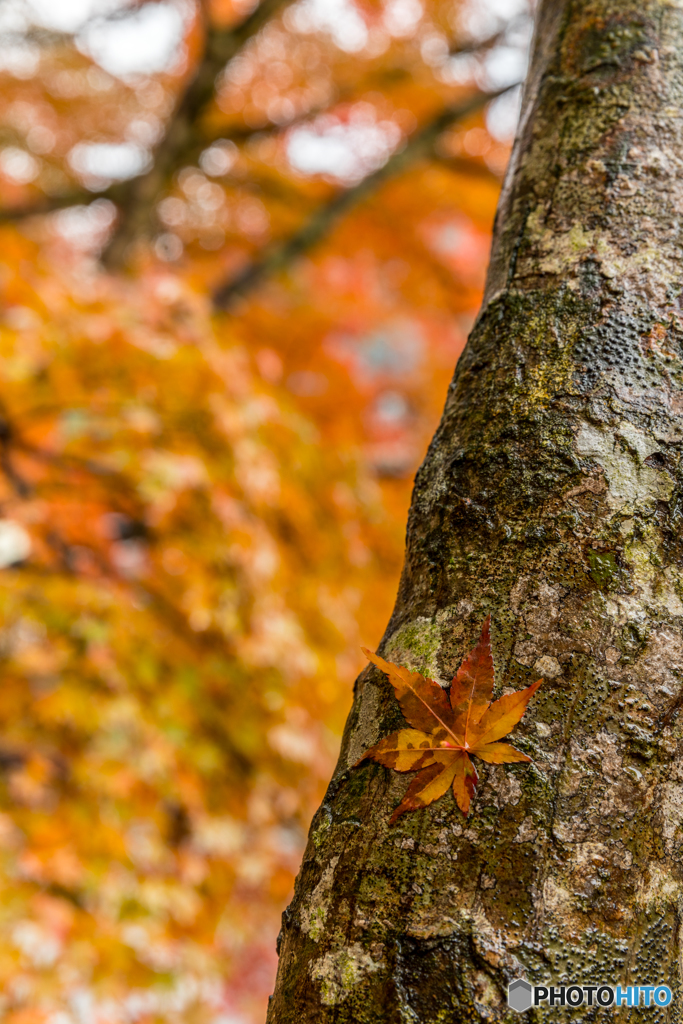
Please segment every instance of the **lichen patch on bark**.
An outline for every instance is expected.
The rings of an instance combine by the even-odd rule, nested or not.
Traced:
[[[332,1007],[344,1000],[352,989],[362,984],[365,977],[381,968],[379,960],[375,961],[369,953],[365,951],[358,942],[347,947],[327,953],[320,960],[312,962],[310,970],[311,978],[321,984],[321,1004]]]
[[[339,860],[339,855],[331,858],[324,868],[321,878],[310,894],[300,913],[301,929],[303,933],[309,935],[312,940],[317,942],[324,926],[331,900],[331,891],[334,879],[334,873]]]
[[[658,500],[669,501],[676,483],[666,469],[646,464],[647,457],[660,452],[660,444],[645,431],[626,421],[618,426],[615,431],[583,422],[577,436],[577,449],[580,454],[595,459],[603,470],[607,481],[607,500],[615,511],[630,514],[640,507],[650,508]]]

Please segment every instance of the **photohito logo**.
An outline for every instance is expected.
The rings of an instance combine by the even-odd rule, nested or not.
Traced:
[[[672,999],[671,989],[666,985],[640,985],[622,986],[573,984],[557,986],[533,986],[524,979],[516,979],[508,985],[508,1005],[520,1014],[536,1006],[554,1007],[558,1006],[579,1007],[583,1005],[606,1007],[614,1006],[641,1007],[667,1007]]]

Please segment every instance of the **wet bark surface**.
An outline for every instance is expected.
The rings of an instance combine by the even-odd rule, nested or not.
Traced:
[[[683,2],[655,0],[548,0],[542,3],[520,130],[500,205],[485,303],[452,382],[443,418],[417,479],[410,516],[405,568],[394,613],[380,652],[447,684],[490,612],[499,691],[546,680],[513,738],[534,764],[485,766],[469,818],[463,819],[450,794],[426,809],[387,823],[410,778],[372,763],[352,767],[362,752],[401,723],[400,712],[386,679],[372,667],[359,677],[337,771],[314,822],[292,905],[284,914],[278,980],[269,1015],[270,1024],[388,1024],[520,1020],[506,1005],[506,983],[521,976],[535,984],[667,982],[675,991],[671,1007],[646,1011],[651,1021],[680,1020],[679,946],[683,823],[683,746],[679,712],[683,679],[683,299]],[[585,1008],[552,1012],[581,1022],[630,1012]]]

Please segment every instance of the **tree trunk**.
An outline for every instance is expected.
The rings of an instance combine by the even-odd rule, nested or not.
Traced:
[[[514,735],[534,764],[486,766],[467,821],[449,794],[427,808],[387,824],[411,777],[370,763],[352,767],[363,752],[403,720],[386,678],[372,667],[360,676],[336,775],[314,820],[293,903],[284,915],[278,980],[269,1015],[271,1024],[391,1024],[520,1019],[506,1007],[506,983],[522,975],[535,984],[663,982],[675,989],[669,1010],[650,1009],[651,1020],[678,1019],[683,777],[678,719],[683,668],[683,545],[679,534],[683,505],[683,343],[681,217],[683,213],[683,0],[545,0],[541,5],[520,128],[499,208],[485,302],[451,385],[442,421],[417,478],[409,521],[406,561],[396,607],[380,650],[386,657],[449,681],[490,612],[498,686],[521,688],[541,676],[546,680]],[[606,1013],[554,1010],[580,1020]]]

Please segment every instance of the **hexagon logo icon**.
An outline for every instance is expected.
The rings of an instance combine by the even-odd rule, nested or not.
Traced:
[[[532,993],[533,991],[531,984],[522,979],[517,979],[509,984],[508,989],[508,1003],[509,1007],[520,1013],[526,1011],[532,1007],[533,1003]]]

